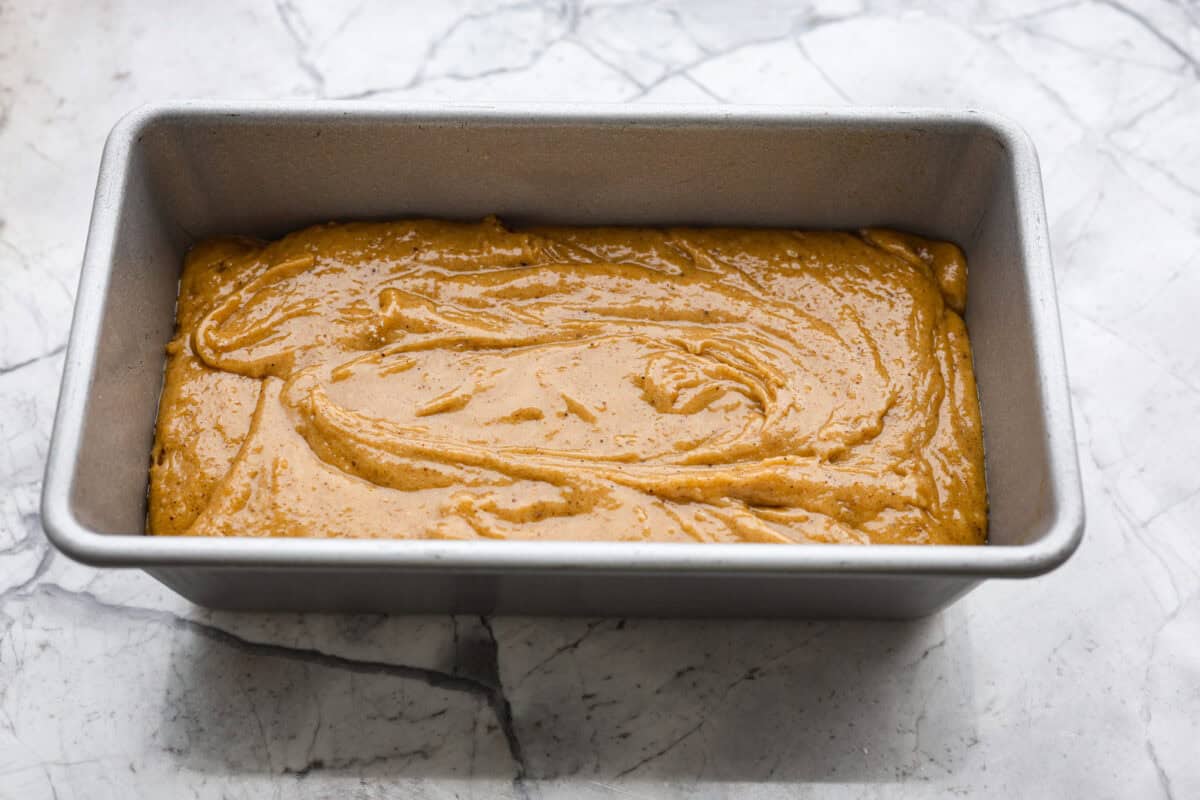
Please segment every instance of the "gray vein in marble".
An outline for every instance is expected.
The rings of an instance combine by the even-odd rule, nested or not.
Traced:
[[[1054,3],[1032,11],[993,18],[992,22],[1014,22],[1030,20],[1036,20],[1047,15],[1054,14],[1064,10],[1076,8],[1086,5],[1095,0],[1067,0],[1067,2]]]
[[[303,17],[291,0],[274,0],[274,6],[279,19],[292,41],[296,52],[296,62],[299,67],[311,81],[318,97],[324,96],[325,80],[324,75],[308,56],[309,41],[311,34]]]
[[[1074,51],[1083,57],[1096,60],[1109,60],[1173,74],[1177,71],[1149,61],[1136,60],[1113,53],[1086,48],[1061,36],[1041,30],[1028,23],[1018,23],[1017,27],[1024,33],[1032,38],[1051,43]],[[1003,34],[997,33],[989,37],[994,43],[1002,38]]]
[[[1148,732],[1153,720],[1153,715],[1150,703],[1151,694],[1146,690],[1150,681],[1150,674],[1155,662],[1155,656],[1160,638],[1165,630],[1178,616],[1186,606],[1189,599],[1180,598],[1176,606],[1165,618],[1153,636],[1143,682],[1143,690],[1141,708],[1142,717]],[[1144,744],[1145,750],[1153,765],[1165,796],[1169,800],[1174,800],[1174,793],[1170,777],[1162,766],[1152,738],[1147,734]],[[1193,593],[1193,596],[1200,596],[1200,593]]]
[[[632,84],[638,87],[638,89],[644,91],[647,87],[628,71],[615,62],[601,55],[591,46],[577,37],[572,37],[571,41],[586,52],[592,57]],[[703,87],[697,82],[697,86]]]
[[[785,40],[789,36],[781,35],[740,42],[726,49],[718,50],[706,50],[701,57],[667,71],[659,78],[643,87],[628,98],[632,102],[645,96],[652,90],[666,83],[669,79],[683,75],[689,75],[692,70],[716,59],[745,49],[760,45],[773,43]],[[693,76],[692,81],[697,82]]]
[[[1187,84],[1180,84],[1160,100],[1144,108],[1112,127],[1110,131],[1110,136],[1126,132],[1134,128],[1145,119],[1177,100],[1180,94],[1187,88]]]
[[[1095,0],[1096,2],[1109,7],[1133,20],[1154,37],[1180,57],[1196,76],[1200,77],[1200,61],[1177,43],[1174,39],[1168,36],[1144,14],[1117,0]]]
[[[794,40],[797,47],[806,60],[809,61],[825,82],[842,100],[851,105],[853,101],[848,93],[838,85],[824,69],[817,60],[813,58],[804,45],[802,38],[796,37]]]
[[[27,578],[0,593],[0,601],[4,601],[10,597],[17,595],[34,585],[46,574],[54,558],[54,551],[48,547],[43,547],[40,558],[32,572]],[[4,552],[12,554],[26,548],[12,548]]]
[[[1175,187],[1195,197],[1200,200],[1200,188],[1194,186],[1180,178],[1171,168],[1144,158],[1117,143],[1109,136],[1108,140],[1109,144],[1119,155],[1134,161],[1152,171],[1170,183]]]
[[[379,86],[334,96],[334,99],[350,100],[363,99],[414,89],[432,80],[441,79],[464,82],[500,75],[519,73],[535,65],[553,45],[566,39],[574,27],[576,18],[575,4],[569,0],[565,0],[559,4],[561,18],[567,20],[566,30],[562,34],[550,39],[531,51],[524,62],[513,66],[501,66],[482,69],[465,74],[454,72],[438,74],[428,74],[425,66],[438,55],[440,49],[457,33],[467,25],[481,25],[491,18],[502,13],[525,10],[543,10],[546,4],[539,2],[522,2],[509,5],[502,5],[484,12],[472,12],[463,14],[432,40],[426,49],[416,73],[404,84],[392,86]],[[593,55],[608,66],[613,66]]]
[[[694,86],[709,98],[718,103],[727,103],[728,101],[709,87],[704,84],[688,72],[685,72],[677,76]]]
[[[22,369],[47,359],[52,358],[64,352],[66,347],[65,344],[59,345],[47,352],[37,356],[32,357],[16,363],[5,365],[0,365],[0,376],[8,374]]]

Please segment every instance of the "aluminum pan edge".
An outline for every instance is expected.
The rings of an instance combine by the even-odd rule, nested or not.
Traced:
[[[346,568],[446,572],[671,573],[704,574],[732,573],[769,575],[828,574],[952,575],[966,577],[1026,577],[1048,572],[1063,563],[1077,548],[1084,528],[1084,509],[1039,168],[1032,139],[1013,122],[988,112],[911,108],[823,108],[805,107],[559,104],[486,104],[458,105],[312,101],[232,102],[184,101],[147,106],[130,112],[110,132],[102,158],[42,492],[42,520],[49,539],[65,555],[87,564],[116,567],[197,566],[252,568]],[[1019,204],[1016,215],[1034,308],[1042,399],[1047,415],[1048,452],[1055,481],[1054,516],[1047,534],[1032,544],[1002,546],[821,545],[784,547],[746,544],[688,544],[601,542],[451,542],[431,540],[340,540],[160,537],[99,533],[82,525],[71,510],[70,493],[112,258],[117,210],[125,187],[126,164],[141,133],[154,123],[231,116],[243,121],[400,120],[438,124],[568,125],[577,123],[665,127],[724,125],[758,126],[979,128],[988,130],[1011,154]]]

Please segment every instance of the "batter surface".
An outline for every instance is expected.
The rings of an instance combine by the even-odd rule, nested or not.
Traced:
[[[979,411],[963,314],[966,264],[956,246],[883,230],[850,233],[728,229],[543,228],[511,230],[491,218],[475,224],[428,221],[334,224],[308,228],[271,243],[229,238],[202,241],[186,257],[152,457],[148,528],[153,534],[402,538],[982,544],[985,540],[987,508]]]

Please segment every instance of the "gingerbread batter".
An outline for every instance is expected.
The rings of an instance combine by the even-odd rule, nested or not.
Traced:
[[[965,325],[966,264],[957,246],[884,230],[851,233],[729,229],[551,228],[510,229],[490,218],[474,224],[433,221],[333,224],[308,228],[271,243],[229,238],[201,242],[188,255],[180,287],[177,334],[171,343],[151,468],[148,529],[153,534],[476,539],[982,544],[986,537],[986,497],[979,411]]]

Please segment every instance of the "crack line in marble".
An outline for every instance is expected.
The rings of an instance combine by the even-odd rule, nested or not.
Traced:
[[[478,619],[488,638],[489,652],[490,681],[495,685],[487,694],[487,698],[492,707],[516,768],[513,783],[514,788],[522,798],[530,797],[525,782],[527,771],[525,759],[517,732],[511,704],[504,687],[499,665],[499,647],[490,618],[481,615]]]
[[[617,780],[625,777],[639,769],[643,766],[662,757],[667,754],[697,733],[707,722],[708,718],[703,718],[694,726],[659,750],[641,759],[630,767],[623,770],[615,775]]]
[[[480,617],[481,625],[488,634],[492,651],[494,686],[477,680],[428,668],[380,661],[354,659],[318,650],[250,640],[219,627],[158,609],[107,602],[90,592],[71,590],[56,584],[41,583],[23,597],[42,596],[85,604],[97,610],[147,622],[163,625],[193,634],[244,653],[271,658],[276,658],[359,674],[387,676],[405,680],[414,680],[434,688],[474,695],[487,701],[491,705],[515,766],[514,786],[523,797],[528,796],[524,786],[526,766],[515,728],[511,706],[500,679],[498,661],[498,644],[486,617]],[[23,585],[29,585],[42,576],[40,572]],[[15,593],[11,589],[0,598]],[[320,765],[314,763],[310,770]]]
[[[559,647],[527,670],[516,682],[516,686],[523,684],[531,675],[539,671],[559,656],[575,650],[601,625],[608,621],[603,619],[588,623],[586,630],[582,635],[565,645]]]

